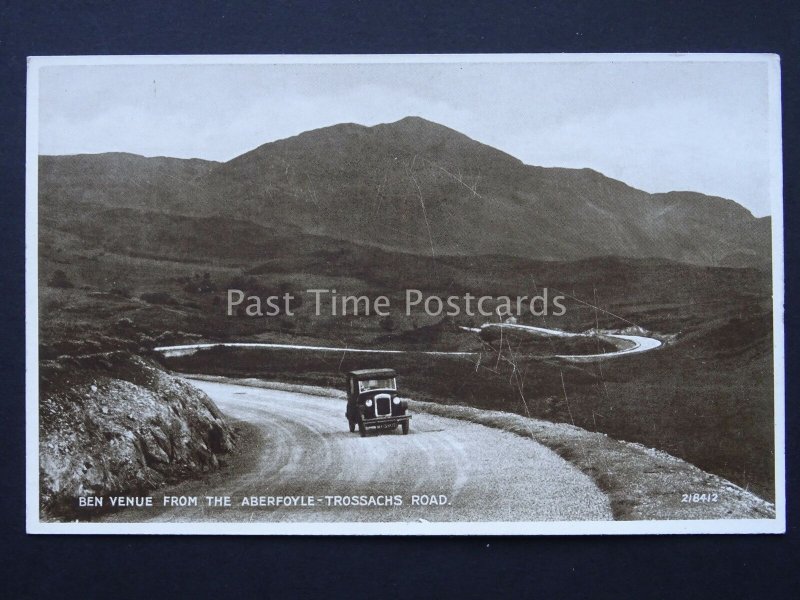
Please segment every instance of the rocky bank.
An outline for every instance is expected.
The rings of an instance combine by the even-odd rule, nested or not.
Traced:
[[[235,434],[208,396],[185,381],[170,375],[153,362],[127,352],[120,351],[42,361],[40,368],[40,461],[41,518],[55,520],[80,518],[76,500],[83,495],[117,495],[144,494],[165,484],[197,476],[219,468],[225,455],[235,450]]]

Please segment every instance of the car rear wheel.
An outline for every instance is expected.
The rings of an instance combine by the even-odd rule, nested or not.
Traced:
[[[404,420],[401,425],[402,429],[402,434],[406,436],[409,432],[410,424],[408,420]]]
[[[349,430],[351,433],[355,432],[356,427],[356,423],[353,420],[349,419],[348,420]]]

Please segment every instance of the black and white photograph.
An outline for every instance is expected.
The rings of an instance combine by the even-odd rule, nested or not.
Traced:
[[[772,54],[478,54],[472,55],[33,56],[28,63],[26,208],[27,406],[27,529],[28,533],[294,535],[559,535],[681,533],[779,533],[785,530],[784,455],[783,259],[780,61]]]

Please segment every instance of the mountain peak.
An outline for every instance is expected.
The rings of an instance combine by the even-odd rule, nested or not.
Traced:
[[[393,122],[381,123],[371,126],[366,126],[362,124],[353,122],[343,122],[314,129],[301,133],[288,139],[307,137],[313,137],[322,134],[329,135],[362,133],[372,130],[400,130],[411,133],[429,132],[446,133],[463,136],[460,132],[435,122],[418,116],[410,115]]]
[[[459,132],[446,126],[419,116],[410,115],[393,122],[379,124],[374,127],[379,128],[383,128],[402,129],[412,131],[428,130],[429,131],[447,132],[451,134],[464,135]]]
[[[419,116],[411,115],[393,122],[379,124],[369,129],[379,135],[388,137],[396,143],[404,143],[409,144],[421,150],[432,146],[441,147],[442,144],[460,148],[459,152],[467,148],[480,151],[489,151],[500,154],[499,150],[486,146],[457,130]],[[518,159],[506,155],[516,163]]]
[[[444,127],[442,125],[433,121],[428,120],[422,117],[415,115],[409,115],[389,124],[399,125],[402,124],[427,125],[431,125],[440,127]]]

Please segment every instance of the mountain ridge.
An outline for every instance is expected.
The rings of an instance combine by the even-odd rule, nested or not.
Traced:
[[[415,116],[369,127],[348,122],[321,128],[261,145],[226,162],[131,155],[123,153],[40,157],[40,204],[68,212],[79,202],[105,207],[126,207],[188,214],[233,216],[259,224],[298,227],[301,231],[367,245],[420,254],[502,254],[549,260],[569,260],[609,254],[632,258],[650,256],[697,264],[765,267],[770,261],[769,217],[756,217],[735,201],[691,191],[650,194],[594,170],[534,166],[447,127]]]

